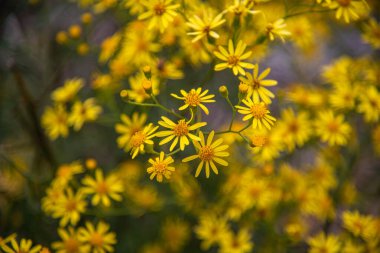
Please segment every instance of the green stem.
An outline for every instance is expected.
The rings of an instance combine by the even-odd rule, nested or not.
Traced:
[[[180,115],[174,112],[168,108],[164,106],[160,103],[159,102],[155,96],[153,95],[155,94],[150,94],[150,95],[152,99],[158,107],[159,107],[163,110],[173,115],[178,118],[182,119],[183,117]]]
[[[321,13],[333,11],[333,9],[325,9],[315,10],[309,9],[311,10],[302,11],[290,14],[283,17],[283,19],[286,19],[297,16],[310,13]]]

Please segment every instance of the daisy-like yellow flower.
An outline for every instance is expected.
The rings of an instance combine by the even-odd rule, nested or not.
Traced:
[[[92,200],[92,205],[97,205],[101,202],[104,206],[109,207],[111,204],[111,199],[117,201],[121,201],[122,199],[121,193],[123,192],[123,184],[116,175],[110,174],[105,179],[103,173],[99,168],[95,172],[95,178],[89,177],[91,176],[86,176],[82,181],[83,185],[82,192],[87,195],[93,195]]]
[[[80,191],[74,192],[71,188],[67,188],[63,195],[61,195],[57,201],[55,206],[53,207],[52,214],[53,218],[61,218],[60,223],[61,228],[65,226],[69,223],[73,226],[77,224],[80,219],[81,213],[85,212],[87,203],[86,203],[84,194]]]
[[[290,36],[292,34],[287,30],[286,29],[286,24],[284,19],[279,19],[274,22],[269,22],[266,27],[266,33],[269,39],[272,41],[277,37],[278,37],[284,42],[286,37]]]
[[[364,27],[364,32],[362,36],[363,40],[370,44],[373,48],[378,49],[380,49],[380,23],[375,20],[377,19],[371,18],[368,22]]]
[[[223,253],[247,253],[252,251],[253,245],[251,241],[251,237],[247,229],[242,229],[235,235],[231,233],[226,236],[221,242],[221,248],[220,252]]]
[[[189,107],[190,107],[194,108],[199,106],[208,116],[209,112],[209,111],[207,107],[202,104],[205,103],[212,103],[216,101],[211,98],[214,98],[214,94],[207,95],[208,91],[207,89],[202,92],[202,88],[198,88],[196,89],[192,89],[188,92],[187,92],[183,90],[179,90],[182,95],[182,97],[172,93],[171,96],[180,100],[184,100],[185,104],[178,109],[180,110],[184,110]]]
[[[206,125],[206,122],[200,122],[190,125],[184,119],[180,119],[176,124],[167,117],[161,116],[162,121],[159,121],[158,124],[171,130],[161,131],[156,133],[156,137],[167,137],[160,141],[159,145],[163,145],[173,140],[173,141],[170,147],[170,152],[174,149],[179,142],[182,152],[186,146],[190,144],[188,137],[193,140],[200,141],[199,137],[189,132],[195,130]]]
[[[245,77],[241,76],[240,78],[239,76],[240,81],[245,84],[249,87],[247,97],[253,96],[253,101],[258,101],[260,98],[264,103],[269,104],[271,103],[271,98],[274,98],[274,94],[272,92],[265,88],[265,87],[269,86],[273,86],[277,85],[277,81],[268,79],[266,81],[265,79],[269,74],[271,70],[270,68],[265,69],[259,76],[259,65],[257,64],[256,63],[252,74],[247,72]]]
[[[357,108],[357,112],[364,114],[364,118],[366,122],[375,122],[379,121],[380,117],[380,92],[378,92],[377,88],[373,86],[371,86],[365,90],[366,91],[359,95],[359,104]]]
[[[78,131],[79,130],[80,130],[85,122],[91,121],[95,121],[98,117],[101,112],[102,112],[102,108],[96,104],[96,102],[94,98],[89,98],[83,102],[79,101],[75,102],[72,108],[72,110],[68,119],[69,124],[73,126],[74,130]]]
[[[67,230],[60,228],[58,230],[58,235],[60,236],[61,240],[62,241],[55,242],[52,244],[52,248],[54,249],[56,253],[86,253],[90,251],[90,246],[82,243],[79,241],[78,234],[74,229],[73,227],[68,227]]]
[[[122,123],[120,123],[116,124],[115,128],[116,132],[120,134],[121,135],[117,138],[117,142],[120,149],[121,148],[128,149],[128,145],[131,138],[136,132],[143,130],[144,125],[147,119],[147,115],[145,114],[139,114],[135,111],[131,117],[125,114],[121,114],[120,116]]]
[[[187,157],[182,160],[184,162],[188,162],[198,158],[200,162],[196,170],[195,177],[198,177],[205,164],[205,168],[206,178],[209,178],[210,172],[210,167],[215,174],[218,174],[218,170],[215,164],[216,163],[223,166],[228,166],[228,162],[227,162],[220,157],[225,157],[229,156],[229,153],[225,151],[228,147],[228,145],[220,145],[223,143],[223,139],[221,138],[213,142],[215,132],[213,130],[208,136],[206,141],[203,133],[199,132],[200,141],[193,141],[193,143],[198,152],[198,154]]]
[[[113,244],[116,244],[116,234],[113,232],[109,232],[110,226],[104,222],[100,221],[95,227],[91,222],[86,222],[85,227],[78,228],[78,235],[79,241],[87,245],[90,245],[91,251],[89,252],[95,253],[99,253],[114,252]]]
[[[152,181],[156,175],[157,182],[162,182],[164,176],[167,179],[169,179],[171,175],[171,172],[175,171],[175,168],[168,165],[174,162],[173,157],[169,156],[165,158],[165,156],[164,152],[160,152],[160,155],[154,160],[149,158],[149,162],[152,166],[147,168],[147,172],[150,174],[150,178]]]
[[[346,23],[349,23],[351,19],[355,20],[359,19],[359,13],[364,11],[366,7],[366,4],[364,0],[333,0],[330,2],[326,2],[324,5],[331,9],[332,9],[336,10],[336,14],[335,16],[338,20],[343,18]]]
[[[254,5],[259,1],[255,0],[256,1],[248,0],[234,0],[234,4],[232,4],[225,10],[227,11],[234,14],[235,16],[240,18],[241,20],[248,14],[253,15],[258,13],[261,11],[256,11],[251,9],[255,6]]]
[[[65,108],[62,104],[58,104],[53,107],[47,107],[44,112],[42,116],[42,125],[50,139],[53,140],[57,139],[59,136],[66,137],[68,136],[69,129],[68,128],[68,117],[67,112]]]
[[[0,249],[4,250],[4,251],[8,250],[12,250],[6,245],[10,242],[16,240],[17,234],[13,233],[15,234],[12,234],[4,238],[0,236]]]
[[[194,15],[193,17],[188,20],[190,21],[186,24],[195,31],[191,32],[188,32],[187,34],[195,37],[192,41],[193,43],[205,37],[209,36],[214,38],[217,39],[220,37],[219,34],[214,31],[215,28],[223,24],[226,20],[222,18],[224,17],[220,14],[215,17],[214,18],[210,12],[208,12],[204,11],[202,17],[197,16],[199,15]]]
[[[156,136],[154,132],[158,129],[158,126],[153,126],[153,124],[149,124],[148,126],[145,126],[143,130],[138,131],[133,134],[129,142],[129,148],[131,151],[132,159],[134,159],[139,153],[144,152],[145,143],[146,144],[151,145],[155,144],[154,143],[151,139]]]
[[[223,238],[225,238],[229,232],[229,231],[226,219],[221,218],[214,214],[207,214],[207,213],[200,216],[199,220],[199,224],[195,228],[195,233],[198,238],[202,240],[201,247],[204,250],[208,250],[211,246],[219,244],[222,242]]]
[[[26,239],[20,239],[22,240],[18,243],[14,237],[10,242],[11,243],[11,247],[8,247],[6,244],[2,245],[1,249],[5,251],[3,252],[10,253],[39,253],[42,248],[42,246],[41,245],[37,245],[33,246],[33,244],[32,240]]]
[[[372,218],[369,216],[362,215],[357,211],[349,212],[351,211],[345,211],[342,216],[343,222],[343,226],[355,236],[359,236],[366,237],[365,233],[366,228],[369,227],[370,223],[372,222]]]
[[[330,145],[344,145],[347,143],[349,135],[351,131],[350,125],[344,121],[343,115],[334,115],[333,111],[330,110],[326,111],[320,112],[316,121],[315,124],[316,129],[315,130],[317,134],[321,137],[322,141],[326,142]]]
[[[250,98],[246,98],[248,99],[243,99],[242,102],[246,105],[244,106],[235,106],[240,114],[245,115],[242,120],[245,121],[249,120],[253,118],[252,125],[253,128],[257,128],[261,129],[263,124],[267,129],[271,129],[271,126],[273,126],[276,119],[270,115],[270,111],[267,109],[267,105],[265,103],[261,102],[255,102]]]
[[[332,235],[327,235],[327,236],[323,233],[319,233],[319,234],[313,237],[308,240],[308,245],[310,246],[309,253],[338,253],[340,250],[341,244],[336,236]]]
[[[254,65],[251,63],[241,61],[248,59],[251,55],[253,51],[244,52],[247,46],[244,42],[240,40],[235,48],[232,40],[229,40],[228,46],[228,50],[221,46],[218,47],[219,51],[215,51],[214,54],[216,57],[225,62],[217,64],[214,69],[216,71],[220,71],[228,68],[232,69],[234,75],[238,75],[238,73],[245,76],[245,72],[244,68],[253,69]]]
[[[80,78],[76,78],[72,79],[66,80],[63,87],[58,88],[52,93],[51,97],[55,102],[64,103],[65,103],[73,99],[81,88],[82,88],[84,84],[84,80]]]
[[[76,161],[69,164],[63,164],[58,167],[56,174],[56,182],[64,186],[65,185],[72,179],[74,175],[82,173],[84,170],[83,171],[83,166],[77,161]]]
[[[145,0],[140,2],[149,10],[141,14],[140,14],[138,18],[139,20],[150,19],[148,29],[152,29],[155,28],[159,29],[162,34],[166,28],[167,28],[177,14],[176,9],[181,6],[178,4],[171,4],[174,0]]]

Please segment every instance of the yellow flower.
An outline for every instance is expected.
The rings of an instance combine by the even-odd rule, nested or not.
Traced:
[[[52,247],[56,253],[86,253],[90,251],[90,247],[89,245],[85,245],[80,242],[78,238],[78,234],[74,229],[73,227],[68,227],[67,230],[60,228],[58,230],[58,234],[60,237],[62,241],[52,243]]]
[[[193,108],[199,106],[208,116],[209,112],[209,111],[207,107],[202,104],[203,103],[211,103],[216,101],[211,98],[214,98],[215,94],[207,95],[208,91],[207,89],[202,92],[202,88],[198,88],[195,90],[196,89],[191,89],[188,93],[184,90],[180,90],[182,97],[172,93],[171,96],[180,100],[184,100],[185,104],[178,109],[180,110],[184,110],[189,107],[189,106]]]
[[[362,36],[363,40],[367,42],[375,49],[379,49],[380,47],[380,24],[373,18],[372,17],[364,27],[364,33]]]
[[[270,40],[272,41],[276,38],[274,37],[278,37],[284,42],[286,37],[290,36],[292,34],[287,30],[286,29],[286,24],[284,19],[279,19],[274,22],[269,22],[266,27],[266,33]]]
[[[205,163],[205,168],[206,178],[209,178],[210,172],[210,167],[215,174],[218,174],[218,170],[214,162],[220,165],[224,166],[228,166],[228,162],[219,157],[225,157],[229,156],[229,153],[225,151],[228,147],[228,145],[220,145],[223,143],[223,139],[221,138],[213,142],[215,132],[213,130],[208,136],[206,141],[203,133],[199,132],[200,141],[193,141],[194,146],[198,150],[198,154],[187,157],[182,160],[184,162],[188,162],[195,159],[200,159],[200,162],[196,170],[195,177],[198,177]]]
[[[63,87],[58,88],[52,93],[51,97],[55,102],[64,103],[68,102],[73,99],[81,88],[83,87],[84,81],[82,78],[75,78],[67,80],[66,80]]]
[[[75,102],[73,106],[72,105],[72,110],[68,119],[69,124],[73,126],[74,130],[78,131],[79,130],[80,130],[85,122],[91,121],[95,121],[98,117],[101,112],[102,112],[102,108],[101,107],[97,105],[94,98],[88,98],[90,99],[86,99],[83,103],[80,101]]]
[[[168,128],[171,130],[161,131],[156,133],[156,137],[167,137],[160,141],[159,145],[165,144],[173,140],[173,141],[170,147],[170,152],[174,149],[179,142],[182,152],[186,146],[190,144],[188,137],[193,140],[200,141],[199,137],[198,137],[190,132],[208,124],[205,122],[200,122],[190,125],[183,119],[179,120],[177,124],[172,121],[166,117],[162,116],[161,119],[164,121],[159,121],[158,124],[166,128]]]
[[[220,252],[223,253],[244,253],[251,252],[253,245],[251,242],[251,237],[247,229],[241,229],[236,235],[230,234],[224,238],[225,239],[221,241],[221,247]]]
[[[74,194],[74,192],[71,188],[67,188],[64,192],[56,202],[56,206],[53,207],[52,214],[53,218],[61,218],[60,222],[60,226],[64,227],[69,223],[72,225],[76,225],[80,219],[81,213],[85,212],[87,203],[84,199],[84,194],[80,191]]]
[[[70,163],[72,164],[63,164],[58,167],[56,174],[56,181],[64,186],[65,185],[72,179],[74,175],[82,173],[84,171],[82,165],[77,161],[75,162]]]
[[[360,1],[354,0],[332,0],[330,3],[326,2],[325,4],[328,8],[336,10],[336,19],[340,19],[343,18],[346,23],[350,23],[350,19],[355,20],[359,19],[359,14],[357,13],[363,12],[364,9],[365,11],[366,5],[365,1],[359,0]]]
[[[240,81],[245,84],[249,87],[247,97],[253,96],[253,101],[259,101],[259,97],[264,103],[269,104],[271,103],[271,98],[274,98],[274,94],[263,86],[273,86],[277,85],[277,81],[268,79],[268,80],[263,79],[266,78],[269,74],[271,69],[269,68],[265,69],[259,76],[259,68],[258,64],[255,64],[255,66],[252,74],[251,74],[247,72],[245,77],[241,76],[240,78],[239,76]]]
[[[91,247],[91,252],[95,253],[99,253],[114,252],[113,245],[116,244],[116,234],[112,232],[108,232],[110,227],[109,225],[101,221],[95,226],[91,222],[86,222],[85,227],[78,228],[78,237],[81,242]]]
[[[356,99],[358,92],[358,87],[356,86],[351,85],[347,84],[342,84],[334,87],[334,89],[331,93],[329,97],[329,101],[332,106],[337,109],[348,110],[353,109],[355,106]]]
[[[373,221],[371,217],[362,215],[357,211],[345,211],[342,216],[343,224],[343,226],[355,236],[360,236],[364,238],[368,235],[365,234],[367,226],[369,228],[372,221]]]
[[[157,78],[153,75],[150,80],[146,79],[145,75],[143,73],[139,72],[138,74],[129,78],[129,81],[131,89],[127,90],[128,94],[128,98],[135,101],[140,103],[145,101],[146,99],[150,98],[150,94],[148,94],[144,88],[144,84],[147,82],[150,82],[152,92],[155,96],[159,94],[159,85],[158,87],[159,82]]]
[[[105,39],[101,44],[101,50],[99,56],[99,61],[100,63],[104,63],[112,57],[117,50],[118,46],[119,45],[122,38],[121,34],[120,33],[116,33],[111,36]]]
[[[8,245],[0,245],[2,246],[1,249],[4,250],[5,253],[39,253],[43,246],[39,245],[32,246],[33,244],[32,240],[26,239],[21,239],[20,243],[17,242],[15,238],[12,238],[11,242],[10,240],[11,246],[11,247],[6,246]]]
[[[195,14],[192,18],[191,17],[187,23],[188,26],[195,30],[195,31],[187,33],[189,35],[195,36],[195,38],[191,42],[195,42],[205,37],[210,36],[216,39],[220,38],[219,37],[219,34],[212,30],[219,26],[223,24],[226,20],[222,18],[222,14],[220,14],[215,17],[213,17],[211,13],[204,10],[202,18]]]
[[[317,134],[321,137],[322,141],[327,142],[330,146],[337,145],[343,145],[347,144],[348,138],[351,131],[350,125],[344,122],[344,118],[343,115],[334,115],[333,111],[329,110],[325,111],[319,113],[317,120],[315,122],[315,130]]]
[[[287,146],[288,150],[292,151],[296,146],[300,147],[303,146],[305,142],[309,139],[312,133],[312,125],[307,112],[302,111],[297,114],[291,109],[286,109],[282,111],[282,115],[281,120],[277,121],[277,126],[280,132],[284,142]]]
[[[229,232],[226,219],[221,218],[214,214],[202,214],[199,219],[199,224],[195,228],[195,233],[198,238],[202,240],[201,247],[204,250],[208,250],[212,246],[216,244],[220,244]]]
[[[65,108],[62,104],[58,104],[53,107],[47,107],[44,112],[42,116],[42,125],[50,138],[50,139],[54,140],[58,138],[59,136],[66,137],[68,136],[68,116]]]
[[[121,136],[117,138],[117,142],[119,147],[127,150],[129,147],[128,145],[130,140],[135,133],[142,130],[147,119],[147,115],[146,114],[142,114],[140,115],[136,112],[134,112],[131,118],[129,116],[125,114],[121,114],[120,116],[122,123],[120,123],[116,124],[115,129],[117,133],[121,134]]]
[[[273,126],[276,119],[270,115],[269,116],[270,112],[267,108],[266,104],[262,102],[253,102],[250,97],[241,101],[247,106],[235,106],[238,110],[239,113],[245,115],[242,120],[245,121],[249,120],[253,118],[252,124],[253,128],[257,128],[261,129],[263,124],[267,129],[271,129],[271,126]]]
[[[319,234],[313,237],[308,240],[308,245],[310,246],[309,253],[338,253],[340,249],[341,245],[337,237],[333,235],[327,235],[327,236],[323,233],[319,233]]]
[[[380,93],[378,92],[376,87],[372,86],[371,86],[363,92],[359,97],[359,104],[357,108],[357,111],[364,114],[364,118],[366,122],[376,122],[379,120],[380,116]]]
[[[130,154],[132,155],[132,159],[134,159],[139,153],[140,152],[144,152],[144,148],[145,144],[151,145],[155,144],[154,143],[151,139],[156,136],[154,132],[158,129],[158,126],[155,127],[151,124],[147,125],[149,126],[145,126],[143,130],[138,131],[133,134],[129,142],[128,146],[131,150]]]
[[[149,10],[141,14],[140,14],[138,18],[139,20],[150,19],[148,29],[152,29],[155,28],[159,29],[162,34],[166,28],[167,28],[177,14],[175,10],[181,6],[178,4],[171,4],[174,0],[145,0],[141,3]]]
[[[238,75],[238,73],[245,76],[245,72],[244,68],[253,69],[254,65],[251,63],[241,61],[248,59],[252,53],[252,51],[244,52],[246,48],[246,44],[240,40],[235,49],[232,40],[229,40],[228,47],[228,52],[224,47],[220,46],[218,47],[219,51],[215,51],[214,54],[216,57],[225,62],[217,64],[214,69],[216,71],[220,71],[228,68],[232,69],[234,75]]]
[[[165,156],[164,152],[160,152],[160,155],[155,160],[151,159],[149,159],[149,163],[153,166],[147,168],[147,172],[150,174],[150,178],[152,181],[156,175],[157,182],[162,182],[163,178],[163,175],[166,179],[170,179],[171,172],[175,171],[175,168],[168,165],[174,162],[173,157],[169,156],[165,158]]]
[[[96,206],[101,203],[108,208],[111,204],[110,198],[116,201],[121,201],[122,199],[121,193],[123,192],[123,187],[122,183],[116,175],[109,175],[104,179],[103,173],[99,168],[95,172],[95,178],[89,177],[91,176],[86,176],[82,181],[83,185],[82,192],[87,195],[93,195],[91,203]]]
[[[7,252],[7,251],[11,251],[11,249],[7,246],[7,242],[8,243],[12,241],[15,241],[17,236],[15,233],[13,234],[12,234],[4,238],[0,236],[0,249],[1,249]]]
[[[255,1],[249,0],[234,0],[234,4],[230,5],[227,9],[226,11],[227,11],[242,19],[243,18],[248,14],[253,15],[259,13],[260,11],[251,10],[252,7],[260,1],[257,0],[253,0]],[[268,0],[263,0],[266,1]]]

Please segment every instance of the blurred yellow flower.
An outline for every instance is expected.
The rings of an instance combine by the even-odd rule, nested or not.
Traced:
[[[273,41],[276,37],[280,38],[284,43],[285,39],[285,38],[289,37],[292,34],[287,30],[286,29],[286,24],[284,19],[279,19],[274,22],[268,22],[268,24],[266,26],[266,33],[269,38],[270,41]]]
[[[68,123],[68,117],[67,112],[65,108],[62,104],[58,104],[53,107],[47,107],[44,112],[42,116],[42,125],[50,139],[54,140],[61,136],[63,137],[67,137],[69,132]]]
[[[54,242],[52,243],[52,247],[55,251],[57,253],[86,253],[90,251],[90,246],[84,244],[80,242],[78,238],[78,234],[73,227],[68,227],[66,230],[62,228],[58,228],[58,235],[60,236],[61,240],[61,241]]]
[[[113,232],[109,232],[110,226],[103,221],[99,221],[96,226],[89,222],[86,222],[85,227],[78,228],[78,237],[81,242],[86,245],[90,245],[91,251],[89,252],[98,253],[114,252],[113,244],[116,244],[116,234]]]
[[[327,142],[330,146],[337,145],[343,145],[347,144],[348,138],[351,131],[351,127],[348,123],[344,122],[344,115],[334,115],[334,113],[331,109],[326,111],[323,111],[318,114],[318,117],[315,122],[315,130],[316,134],[320,136],[322,141]]]
[[[136,112],[134,112],[131,117],[125,114],[121,114],[120,116],[122,123],[119,123],[115,125],[115,131],[121,135],[117,138],[117,141],[119,148],[124,148],[127,152],[129,148],[129,143],[133,135],[137,132],[143,130],[144,126],[145,123],[147,119],[147,115],[145,114],[140,114]]]
[[[226,219],[219,217],[215,213],[209,214],[204,214],[199,217],[199,223],[194,230],[197,237],[202,240],[201,247],[204,250],[208,250],[212,246],[216,245],[220,245],[229,232],[227,221]]]
[[[117,176],[113,174],[109,175],[104,179],[103,173],[100,169],[96,169],[95,174],[95,178],[90,176],[86,176],[82,181],[83,186],[81,189],[84,195],[93,195],[91,203],[95,206],[100,203],[108,208],[111,204],[111,199],[117,201],[121,201],[122,199],[123,186],[121,181]]]
[[[79,90],[83,87],[85,81],[81,78],[72,78],[74,79],[70,79],[66,80],[63,86],[54,90],[51,96],[51,97],[55,102],[64,103],[71,101],[77,94]]]
[[[323,233],[319,233],[319,234],[315,236],[308,239],[308,245],[310,246],[309,253],[338,253],[340,249],[341,245],[341,244],[336,236],[332,235],[326,235]]]
[[[252,248],[253,248],[253,244],[251,241],[251,236],[247,229],[241,229],[235,234],[229,233],[221,242],[221,247],[220,252],[223,253],[246,253],[251,252]]]
[[[102,108],[96,104],[96,102],[94,98],[90,98],[83,101],[85,102],[78,101],[73,104],[71,112],[68,119],[69,124],[73,126],[74,130],[76,131],[80,130],[85,122],[94,121],[98,118],[99,114],[102,112]]]
[[[195,42],[205,37],[209,36],[215,39],[217,39],[221,36],[213,30],[222,24],[227,20],[223,19],[222,13],[214,17],[212,15],[210,12],[204,11],[202,16],[200,17],[197,15],[192,16],[194,17],[189,18],[189,22],[187,22],[187,25],[195,31],[186,33],[189,35],[194,36],[196,37],[191,42]]]

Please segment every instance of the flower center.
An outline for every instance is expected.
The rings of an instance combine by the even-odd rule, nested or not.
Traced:
[[[137,148],[144,143],[146,136],[143,132],[144,131],[139,131],[135,133],[134,134],[131,139],[131,143],[132,147]]]
[[[185,99],[185,103],[190,105],[191,106],[196,106],[200,104],[200,99],[199,95],[195,90],[191,90],[187,95]]]
[[[178,136],[178,137],[187,135],[188,133],[189,132],[187,122],[186,124],[185,120],[180,120],[176,126],[175,126],[173,130],[175,135]]]
[[[161,16],[165,13],[166,9],[165,10],[165,5],[163,3],[159,3],[154,6],[154,11],[156,15]]]
[[[265,136],[253,136],[251,139],[252,144],[257,147],[263,147],[267,142],[267,137]]]
[[[337,133],[339,129],[339,125],[334,121],[330,122],[327,126],[328,130],[332,133]]]
[[[68,200],[65,206],[66,210],[67,211],[69,212],[74,211],[76,210],[77,204],[75,200]]]
[[[207,146],[202,147],[199,152],[199,158],[203,161],[208,161],[212,160],[213,156],[214,156],[214,152],[212,148],[210,146],[206,145]]]
[[[93,233],[91,237],[90,242],[93,246],[100,247],[103,245],[103,239],[102,235],[97,232]]]
[[[253,79],[252,83],[252,87],[253,89],[257,89],[260,88],[261,84],[259,80],[257,79]]]
[[[108,186],[107,186],[106,182],[102,181],[103,182],[99,182],[96,189],[97,193],[101,195],[107,194],[108,190]]]
[[[204,26],[203,32],[208,35],[211,29],[210,30],[210,26],[206,26],[205,28]]]
[[[64,245],[64,249],[65,247],[66,252],[70,253],[74,253],[78,252],[79,246],[78,241],[72,238],[68,238],[65,242]]]
[[[167,164],[163,162],[160,161],[160,162],[155,163],[153,167],[155,168],[156,173],[161,174],[165,172],[167,167]]]
[[[338,4],[343,7],[346,7],[350,5],[351,1],[352,0],[337,0]]]
[[[261,104],[253,104],[250,109],[251,113],[255,118],[259,118],[260,119],[264,118],[267,113],[267,110],[265,105]]]
[[[229,56],[227,61],[229,65],[236,66],[238,64],[239,60],[239,58],[234,55],[230,56]]]

